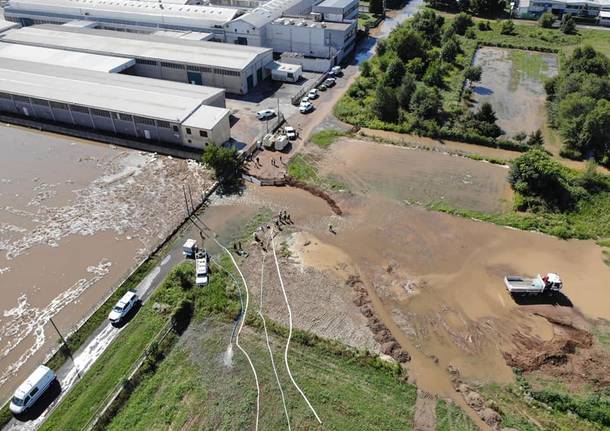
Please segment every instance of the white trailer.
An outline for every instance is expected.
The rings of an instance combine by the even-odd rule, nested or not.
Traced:
[[[511,294],[538,294],[556,292],[562,289],[563,284],[558,274],[554,273],[548,273],[547,275],[543,276],[539,274],[535,278],[530,278],[519,276],[509,275],[504,277],[504,282],[507,289]]]

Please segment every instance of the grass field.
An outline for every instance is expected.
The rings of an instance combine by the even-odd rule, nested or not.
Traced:
[[[236,348],[230,367],[224,361],[231,331],[231,324],[210,320],[191,327],[171,354],[160,366],[155,374],[140,385],[128,403],[109,426],[109,430],[187,429],[222,430],[251,429],[254,423],[256,391],[251,371],[242,354]],[[286,398],[292,429],[365,430],[411,430],[416,388],[401,380],[393,367],[381,366],[380,362],[355,359],[349,351],[328,346],[324,341],[306,345],[295,340],[291,345],[289,362],[295,378],[324,422],[320,427],[304,401],[291,384],[284,367],[282,357],[284,338],[272,333],[271,343],[280,379]],[[270,430],[287,429],[280,393],[270,363],[269,355],[261,331],[247,328],[240,339],[254,362],[262,388],[260,428]]]
[[[300,181],[327,189],[336,191],[345,189],[347,187],[344,184],[331,178],[321,177],[318,173],[317,161],[310,155],[297,154],[290,159],[287,168],[287,174],[292,177]],[[325,137],[326,142],[327,137]]]
[[[330,147],[335,140],[342,136],[344,136],[348,133],[338,130],[334,129],[323,130],[318,132],[314,134],[310,137],[311,142],[323,149]]]

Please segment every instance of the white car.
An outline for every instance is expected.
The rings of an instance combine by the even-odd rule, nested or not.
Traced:
[[[336,83],[336,79],[334,78],[328,78],[324,81],[324,85],[328,88],[333,87]]]
[[[113,323],[118,323],[125,317],[138,301],[138,297],[134,290],[130,290],[124,294],[122,298],[118,301],[109,314],[108,319]]]
[[[276,112],[272,109],[267,109],[256,112],[256,115],[259,120],[266,120],[272,118],[276,115]]]
[[[318,91],[318,90],[314,88],[315,89],[311,89],[308,94],[308,98],[311,100],[315,99],[319,96]]]
[[[289,140],[292,140],[297,138],[297,134],[296,130],[292,127],[291,126],[287,126],[284,128],[284,132],[286,136],[287,136]]]
[[[305,102],[300,104],[299,111],[302,113],[307,113],[313,110],[314,108],[313,104],[312,104],[309,102]]]
[[[16,415],[22,414],[36,402],[47,390],[56,379],[54,371],[44,365],[40,365],[17,389],[14,393],[9,406],[11,412]]]
[[[332,67],[330,72],[335,76],[340,76],[342,74],[342,70],[340,66],[336,66]]]
[[[309,98],[308,96],[304,96],[301,100],[300,102],[301,104],[309,102]]]

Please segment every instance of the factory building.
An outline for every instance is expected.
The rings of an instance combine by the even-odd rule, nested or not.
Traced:
[[[103,72],[48,64],[9,59],[0,57],[0,112],[85,130],[91,130],[124,138],[186,146],[192,148],[201,149],[210,144],[221,144],[230,139],[229,110],[224,108],[224,91],[219,89]]]
[[[222,88],[231,93],[245,94],[268,76],[270,71],[265,67],[273,61],[272,49],[246,46],[228,46],[222,43],[179,38],[83,28],[47,24],[13,30],[0,35],[0,42],[43,47],[94,54],[134,59],[136,64],[125,72],[139,76]]]
[[[149,1],[127,0],[8,0],[4,8],[5,19],[27,26],[39,24],[61,24],[74,20],[96,21],[100,28],[125,31],[149,33],[159,29],[171,29],[185,31],[199,31],[219,34],[222,41],[223,26],[241,13],[239,9],[235,8],[215,7],[199,5],[189,5]]]
[[[565,14],[569,14],[585,18],[597,18],[603,26],[604,17],[610,10],[610,0],[519,0],[516,9],[517,15],[522,18],[537,18],[544,12],[549,11],[558,16]]]
[[[4,20],[0,18],[0,33],[2,33],[9,30],[14,29],[19,27],[19,24],[17,23],[12,22]]]
[[[325,0],[320,3],[313,6],[312,13],[320,15],[323,21],[340,22],[357,19],[359,2],[358,0]]]

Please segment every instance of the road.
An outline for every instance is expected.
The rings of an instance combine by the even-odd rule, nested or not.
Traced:
[[[56,370],[57,378],[61,386],[61,393],[47,405],[39,416],[26,422],[14,418],[2,429],[6,431],[33,431],[39,428],[46,419],[63,399],[69,391],[78,381],[81,375],[88,371],[95,362],[128,324],[121,327],[116,327],[105,321],[74,354],[74,361],[68,360],[60,369]],[[136,289],[138,295],[144,304],[149,298],[151,294],[158,288],[171,269],[183,260],[182,245],[186,238],[198,238],[199,234],[197,229],[189,223],[179,230],[171,240],[173,244],[172,248],[159,264],[152,269],[149,273],[138,285]]]

